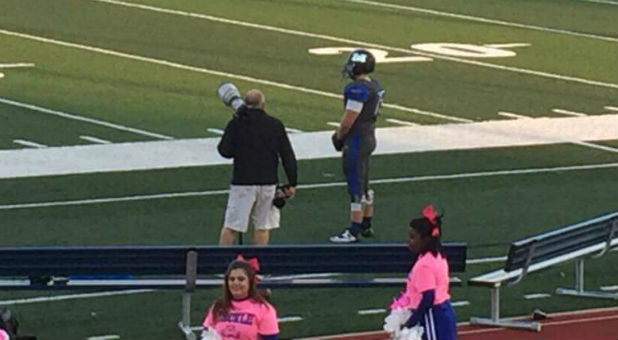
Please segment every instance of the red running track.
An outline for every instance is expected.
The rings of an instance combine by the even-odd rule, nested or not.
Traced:
[[[562,313],[549,314],[547,319],[541,320],[542,328],[540,332],[470,325],[466,323],[458,325],[458,340],[583,340],[618,340],[618,307]],[[389,340],[389,335],[382,331],[373,332],[355,333],[300,339],[301,340]],[[521,321],[527,318],[516,318]]]

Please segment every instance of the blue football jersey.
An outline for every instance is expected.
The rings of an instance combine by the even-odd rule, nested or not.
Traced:
[[[375,129],[375,122],[380,111],[385,92],[384,90],[378,81],[374,79],[357,79],[345,86],[344,93],[344,109],[350,99],[364,104],[359,115],[355,121],[350,131],[350,135],[355,134],[360,135],[373,134]]]

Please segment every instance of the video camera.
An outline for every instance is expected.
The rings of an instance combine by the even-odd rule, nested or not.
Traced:
[[[220,85],[217,90],[217,94],[224,104],[231,107],[236,111],[240,107],[245,104],[244,100],[241,98],[240,93],[236,86],[232,83],[227,82]]]
[[[285,205],[287,201],[289,198],[286,193],[286,190],[291,187],[289,184],[285,184],[287,185],[277,185],[275,194],[275,198],[273,200],[273,205],[279,209],[282,209]]]

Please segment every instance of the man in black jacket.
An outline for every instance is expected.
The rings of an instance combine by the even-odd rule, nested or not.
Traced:
[[[254,227],[254,245],[268,245],[271,230],[279,227],[279,209],[273,205],[278,181],[278,166],[280,157],[288,180],[288,185],[283,190],[286,197],[294,196],[297,183],[297,167],[295,155],[287,135],[283,124],[277,119],[268,115],[264,110],[265,98],[262,92],[258,90],[249,90],[245,97],[245,104],[237,107],[234,118],[227,124],[224,134],[218,146],[219,153],[224,157],[233,159],[233,176],[225,216],[225,220],[220,235],[219,245],[230,245],[234,243],[238,232],[246,233],[250,221]]]

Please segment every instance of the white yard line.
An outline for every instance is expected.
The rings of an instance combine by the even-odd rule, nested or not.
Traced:
[[[498,257],[493,257],[474,259],[470,259],[466,260],[466,264],[478,264],[487,263],[502,262],[506,261],[507,257],[505,256],[502,256]]]
[[[583,117],[587,116],[589,114],[584,113],[561,109],[551,109],[553,110],[551,111],[556,113],[570,116]]]
[[[382,7],[415,12],[464,20],[492,24],[539,31],[588,38],[613,42],[618,42],[618,38],[611,37],[593,34],[560,29],[551,28],[533,25],[517,23],[501,20],[491,19],[475,16],[452,13],[423,8],[393,4],[363,0],[342,0],[348,2],[362,4],[372,6]]]
[[[600,290],[605,291],[617,291],[618,289],[618,285],[615,285],[611,286],[602,286],[601,285]]]
[[[569,143],[573,144],[591,148],[610,152],[617,153],[618,153],[618,149],[616,148],[611,147],[587,142],[579,141],[573,141]]]
[[[118,130],[130,132],[137,134],[164,140],[171,140],[175,138],[163,135],[138,129],[94,119],[67,113],[38,106],[24,103],[4,98],[0,98],[0,103],[25,108],[31,110],[56,116],[69,119],[85,122]]]
[[[291,90],[327,97],[341,99],[342,95],[308,88],[256,78],[248,76],[229,73],[191,66],[169,61],[146,57],[95,47],[52,39],[16,32],[9,31],[0,29],[0,34],[19,37],[21,38],[73,48],[124,58],[156,64],[179,69],[207,74],[250,82]],[[429,116],[457,122],[468,121],[460,118],[412,108],[408,108],[397,104],[387,103],[383,103],[384,107],[400,110],[417,114]],[[412,53],[408,50],[407,53]]]
[[[532,44],[526,43],[504,43],[500,44],[485,44],[484,46],[496,48],[510,48],[523,47],[527,47],[531,45]]]
[[[62,295],[37,297],[0,301],[0,306],[9,305],[27,304],[44,302],[69,300],[91,298],[105,297],[123,295],[139,294],[153,292],[156,290],[148,289],[139,289],[137,290],[109,291],[109,292],[86,293],[80,294]]]
[[[618,2],[607,0],[579,0],[581,1],[595,3],[603,4],[614,5],[618,6]]]
[[[382,308],[377,308],[375,309],[370,309],[358,310],[357,313],[359,315],[370,315],[379,314],[383,314],[387,312],[386,309]]]
[[[113,340],[120,339],[120,336],[115,334],[111,334],[109,335],[96,336],[88,337],[87,340]]]
[[[543,293],[534,293],[530,294],[527,294],[523,295],[524,298],[528,300],[535,299],[547,298],[551,297],[551,294]]]
[[[208,131],[215,134],[222,135],[224,134],[224,130],[215,128],[208,128],[207,131]]]
[[[566,76],[545,72],[505,66],[488,63],[429,53],[422,52],[367,42],[326,35],[306,32],[258,24],[223,18],[196,13],[168,9],[113,0],[93,0],[101,2],[163,13],[184,16],[229,24],[288,34],[350,44],[354,46],[359,46],[372,47],[409,54],[413,54],[425,56],[437,59],[447,60],[462,63],[513,72],[526,74],[572,82],[576,82],[590,85],[614,88],[618,88],[618,84],[608,83],[580,78],[576,77]],[[0,29],[0,33],[9,32]],[[614,39],[610,41],[618,41],[618,39]]]
[[[3,68],[14,68],[29,67],[33,67],[36,65],[33,63],[0,63],[0,69]]]
[[[110,141],[95,137],[91,136],[83,135],[79,137],[81,139],[92,142],[98,144],[111,144],[111,142]]]
[[[604,107],[606,110],[613,111],[618,111],[618,107],[610,106],[606,106]]]
[[[340,123],[336,122],[327,122],[326,124],[330,126],[337,127],[341,126],[340,125]]]
[[[470,305],[470,302],[466,300],[462,300],[464,301],[455,301],[451,302],[451,305],[454,307],[461,307]]]
[[[21,139],[16,139],[12,141],[17,144],[33,148],[47,148],[48,146],[43,144]]]
[[[294,322],[302,321],[304,319],[300,316],[282,316],[277,319],[279,323]]]
[[[293,128],[285,127],[285,130],[289,133],[300,133],[304,132],[302,130]]]
[[[497,113],[498,115],[510,118],[519,119],[532,119],[531,117],[519,114],[512,113],[510,112],[501,111]]]
[[[417,124],[410,122],[397,119],[389,118],[386,119],[387,122],[399,125],[408,126],[415,126],[419,124]]]
[[[618,163],[608,163],[604,164],[583,165],[575,166],[566,166],[547,168],[535,168],[467,173],[463,173],[443,175],[434,175],[371,180],[370,184],[385,184],[442,180],[489,177],[560,172],[579,171],[613,168],[618,167]],[[229,190],[214,190],[195,192],[184,192],[116,197],[62,201],[0,205],[0,210],[5,210],[24,209],[97,204],[135,201],[161,199],[167,199],[191,197],[196,197],[228,194]],[[333,187],[343,187],[348,184],[345,182],[331,182],[329,183],[321,183],[300,185],[296,188],[300,190]],[[479,263],[499,261],[501,258],[478,259],[475,263]],[[476,261],[473,259],[467,261]]]

